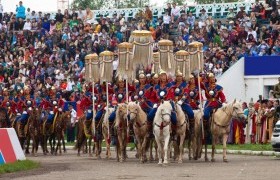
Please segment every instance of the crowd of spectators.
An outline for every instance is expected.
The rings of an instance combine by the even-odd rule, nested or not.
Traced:
[[[127,41],[132,31],[138,29],[151,31],[155,42],[164,38],[168,38],[174,41],[174,51],[187,48],[188,44],[194,41],[198,41],[204,43],[205,59],[205,70],[213,72],[217,77],[223,73],[241,57],[248,56],[280,55],[279,35],[280,25],[278,10],[274,0],[272,0],[264,4],[258,2],[252,6],[252,12],[246,13],[243,6],[236,15],[231,8],[226,18],[218,20],[208,16],[206,10],[202,9],[199,17],[195,17],[192,13],[187,11],[185,6],[180,8],[174,3],[168,4],[164,16],[157,18],[153,17],[153,12],[148,6],[142,11],[138,12],[134,18],[125,19],[121,14],[115,14],[111,17],[100,16],[97,20],[92,11],[88,8],[84,11],[80,9],[62,12],[59,9],[55,17],[48,13],[37,12],[24,7],[21,1],[14,14],[3,11],[3,7],[0,2],[0,84],[0,91],[4,88],[17,90],[18,87],[31,86],[37,92],[43,92],[47,89],[52,87],[70,92],[81,91],[84,83],[83,77],[85,56],[90,53],[100,53],[105,50],[117,52],[117,45],[122,42]],[[156,52],[157,48],[156,42],[153,48]],[[174,28],[177,34],[173,36]],[[117,62],[117,54],[115,57]]]

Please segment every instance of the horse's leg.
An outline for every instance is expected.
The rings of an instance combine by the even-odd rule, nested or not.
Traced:
[[[168,152],[169,150],[168,148],[170,137],[169,131],[164,139],[164,162],[162,163],[167,164],[168,164]]]
[[[63,150],[65,154],[67,152],[65,144],[64,134],[62,138]]]
[[[161,143],[159,137],[158,138],[156,134],[155,137],[155,138],[157,145],[158,143],[158,152],[160,155],[159,161],[158,164],[161,165],[162,165],[163,161],[162,163],[161,153],[162,155],[162,148]]]
[[[59,150],[60,156],[62,154],[62,150],[61,145],[62,135],[60,133],[58,142],[59,144]]]
[[[184,147],[185,133],[180,136],[179,153],[179,156],[178,163],[182,163],[183,161]],[[189,150],[190,152],[190,147]]]
[[[148,136],[144,135],[142,146],[142,153],[144,158],[144,162],[148,161],[147,160],[147,154],[146,156],[147,150],[146,148],[147,144],[147,137]]]
[[[157,161],[159,158],[158,145],[155,141],[156,140],[152,140],[154,141],[155,151],[155,160]]]
[[[89,139],[88,145],[89,157],[92,157],[93,156],[92,153],[91,145],[92,141],[92,136],[90,136]]]
[[[212,147],[211,160],[213,162],[215,162],[215,156],[214,158],[215,152],[215,145],[216,141],[216,137],[213,133],[212,138]]]
[[[30,142],[30,137],[28,134],[26,137],[26,147],[25,152],[26,154],[30,154],[29,150]],[[24,138],[23,137],[23,139],[24,139]]]
[[[223,160],[224,162],[228,162],[228,161],[226,157],[226,148],[227,150],[226,145],[227,145],[226,142],[227,144],[228,134],[224,134],[223,137]]]

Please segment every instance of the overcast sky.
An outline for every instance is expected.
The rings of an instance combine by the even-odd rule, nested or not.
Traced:
[[[56,11],[57,9],[57,0],[22,0],[23,4],[26,8],[31,8],[31,10],[40,11]],[[3,6],[4,10],[4,12],[9,11],[7,12],[14,11],[15,11],[16,6],[19,2],[21,0],[0,0]],[[163,2],[166,2],[163,0],[150,0],[151,2],[151,4],[157,3],[158,6],[160,6],[164,4]],[[70,0],[71,3],[72,0]]]

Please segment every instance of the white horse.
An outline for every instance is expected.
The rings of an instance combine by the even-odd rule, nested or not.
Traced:
[[[137,149],[140,161],[141,162],[143,163],[147,159],[146,154],[146,148],[148,135],[147,122],[147,116],[140,106],[139,103],[135,102],[129,102],[128,105],[128,113],[130,121],[133,125],[133,128],[135,136],[137,143]]]
[[[212,148],[211,161],[214,162],[215,160],[214,156],[215,152],[215,148],[216,140],[220,137],[222,137],[223,141],[223,161],[227,163],[226,152],[226,145],[228,137],[230,130],[230,122],[232,118],[239,119],[245,119],[244,113],[242,107],[242,103],[235,100],[233,102],[226,105],[225,105],[212,114],[211,119],[211,123],[212,143]]]
[[[106,158],[109,159],[111,157],[110,144],[111,135],[112,131],[109,135],[108,132],[109,127],[110,129],[109,122],[109,117],[112,113],[114,110],[114,108],[108,108],[108,109],[107,111],[107,107],[106,110],[102,124],[102,132],[106,145]]]
[[[155,116],[153,124],[154,128],[154,133],[156,141],[158,146],[159,158],[159,164],[161,165],[163,160],[163,162],[164,164],[168,164],[168,151],[171,129],[171,117],[172,107],[170,102],[168,101],[162,101],[162,102],[158,108],[156,113]],[[163,157],[164,158],[164,162],[163,159]]]

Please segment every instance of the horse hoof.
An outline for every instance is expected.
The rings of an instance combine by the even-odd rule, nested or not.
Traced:
[[[64,153],[67,153],[67,150],[64,150]]]
[[[34,153],[34,157],[37,157],[39,155],[35,154]]]
[[[198,158],[196,157],[192,158],[195,160],[198,160]]]
[[[166,161],[163,162],[164,165],[167,165],[168,163],[167,159]]]
[[[212,157],[211,162],[215,162],[215,159],[213,158]]]
[[[25,154],[30,154],[30,152],[29,151],[25,151]]]
[[[96,158],[100,160],[101,158],[101,156],[100,155]]]
[[[162,162],[159,162],[158,165],[162,165]]]
[[[178,160],[178,164],[182,164],[184,162],[182,160]]]
[[[205,158],[205,162],[209,162],[209,159],[207,158]]]
[[[93,155],[91,154],[89,154],[89,157],[93,157]]]
[[[45,152],[42,154],[47,155],[47,153]]]
[[[223,162],[227,162],[226,163],[229,161],[225,158],[224,157]]]
[[[190,157],[189,156],[189,160],[192,160],[194,158]]]
[[[79,158],[80,154],[80,153],[78,153],[77,155]]]

